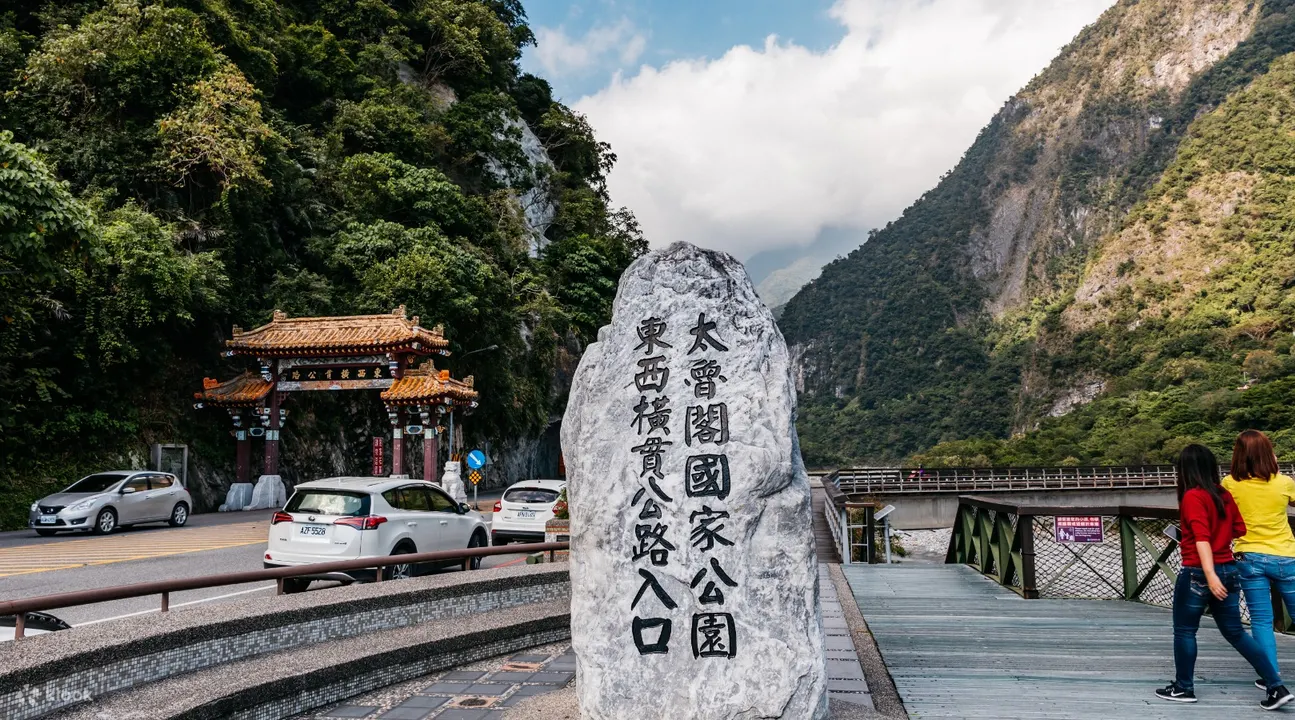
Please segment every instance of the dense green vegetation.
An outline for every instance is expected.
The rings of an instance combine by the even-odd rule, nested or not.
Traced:
[[[806,373],[800,428],[805,459],[810,466],[908,460],[930,464],[1085,463],[1164,462],[1187,442],[1202,441],[1223,450],[1237,430],[1255,426],[1272,432],[1284,456],[1295,455],[1295,438],[1290,434],[1295,364],[1289,353],[1294,325],[1291,175],[1280,160],[1289,154],[1289,59],[1273,61],[1295,50],[1295,2],[1268,0],[1249,38],[1193,80],[1175,100],[1127,79],[1112,86],[1105,70],[1118,60],[1130,68],[1159,52],[1154,46],[1120,47],[1118,22],[1137,3],[1123,2],[1088,30],[1025,90],[1025,98],[1083,98],[1077,115],[1046,172],[1035,173],[1044,139],[1027,127],[1026,117],[1051,108],[1015,99],[985,128],[954,171],[862,247],[830,266],[787,305],[779,321],[790,342],[801,345]],[[1145,233],[1113,245],[1122,253],[1106,281],[1118,287],[1093,308],[1078,308],[1075,290],[1102,269],[1108,240],[1061,233],[1028,239],[1033,247],[1025,303],[994,319],[984,309],[994,289],[973,274],[972,245],[1008,186],[1023,183],[1057,196],[1058,215],[1113,219],[1112,234]],[[1229,171],[1257,176],[1255,190],[1226,218],[1187,195],[1209,193]],[[1178,263],[1214,268],[1202,283],[1173,282],[1178,267],[1141,267],[1137,258],[1166,240],[1183,247]],[[1097,400],[1056,418],[1048,417],[1053,401],[1095,378],[1105,385]],[[1154,116],[1156,132],[1143,131]],[[1156,2],[1138,8],[1155,13]]]
[[[499,346],[451,369],[475,376],[483,404],[467,429],[478,438],[503,439],[539,433],[564,400],[554,376],[607,319],[619,272],[646,247],[629,212],[609,210],[604,179],[615,158],[579,115],[553,100],[547,82],[518,70],[521,49],[533,40],[519,0],[19,0],[0,11],[0,190],[0,496],[0,526],[25,518],[26,502],[88,468],[139,463],[147,441],[189,441],[200,470],[218,475],[229,468],[228,419],[193,411],[191,397],[204,375],[227,377],[242,365],[219,360],[219,346],[231,325],[258,326],[278,307],[292,315],[383,313],[402,303],[427,326],[444,323],[454,351]],[[302,399],[287,430],[285,466],[305,474],[322,461],[310,444],[325,437],[343,441],[342,463],[362,466],[366,438],[380,416],[376,397]],[[558,210],[538,253],[515,196],[536,186],[547,188]],[[535,131],[553,162],[531,164],[522,150],[520,120]]]
[[[1058,325],[1052,332],[1068,346],[1051,359],[1056,374],[1093,369],[1112,379],[1106,393],[1094,402],[1064,416],[1045,420],[1038,430],[1007,440],[989,438],[942,443],[916,458],[932,464],[1020,464],[1166,462],[1187,443],[1203,442],[1226,456],[1238,431],[1253,427],[1269,433],[1283,458],[1295,456],[1295,234],[1295,54],[1277,60],[1266,74],[1192,125],[1172,164],[1129,217],[1125,232],[1159,243],[1178,237],[1191,238],[1184,257],[1124,261],[1121,289],[1099,303],[1104,323],[1072,333]],[[1248,189],[1230,213],[1207,221],[1208,196],[1232,185]],[[1197,282],[1177,271],[1181,266],[1212,267],[1207,280]]]

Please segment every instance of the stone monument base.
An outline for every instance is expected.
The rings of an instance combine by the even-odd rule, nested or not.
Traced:
[[[251,502],[253,494],[254,487],[252,483],[233,483],[227,493],[225,503],[219,506],[218,512],[240,511]]]
[[[242,510],[268,509],[282,507],[286,502],[286,490],[280,475],[261,475],[253,490],[250,501]]]

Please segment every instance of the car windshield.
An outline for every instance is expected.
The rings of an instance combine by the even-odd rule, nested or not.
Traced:
[[[309,513],[338,516],[363,516],[369,514],[370,502],[368,494],[334,490],[310,489],[296,492],[289,501],[285,509],[290,513]]]
[[[516,487],[508,490],[503,497],[506,502],[517,503],[546,504],[555,502],[559,496],[559,491],[532,487]]]
[[[118,473],[100,473],[85,477],[67,488],[64,492],[71,493],[95,493],[104,492],[123,479],[126,475]]]

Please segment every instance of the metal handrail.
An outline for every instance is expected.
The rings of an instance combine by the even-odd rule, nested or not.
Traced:
[[[985,490],[1027,490],[1173,487],[1176,483],[1176,474],[1172,465],[1144,465],[1140,466],[1106,466],[1008,467],[986,468],[964,467],[934,468],[875,467],[840,468],[825,477],[824,482],[830,482],[846,494],[945,492],[971,492]],[[1295,463],[1279,463],[1280,472],[1295,475]]]
[[[959,504],[983,509],[1009,513],[1020,516],[1069,516],[1084,515],[1117,516],[1122,515],[1156,519],[1177,520],[1179,516],[1178,508],[1169,506],[1112,505],[1057,506],[1036,504],[1020,504],[1005,502],[978,496],[963,496],[959,498]]]
[[[24,638],[25,613],[157,594],[161,595],[161,612],[169,612],[169,596],[172,592],[240,584],[275,579],[277,594],[283,594],[283,580],[308,575],[316,575],[354,570],[374,569],[393,565],[416,564],[463,559],[465,569],[469,569],[472,558],[521,553],[548,552],[552,562],[555,551],[569,550],[569,542],[538,543],[394,555],[382,557],[308,564],[141,583],[53,594],[0,602],[0,616],[16,615],[15,639]],[[382,576],[379,571],[375,576],[379,582]]]

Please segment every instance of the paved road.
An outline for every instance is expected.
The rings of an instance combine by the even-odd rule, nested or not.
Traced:
[[[191,515],[185,528],[198,528],[254,522],[267,522],[273,514],[273,510],[224,513],[207,513]],[[32,529],[0,532],[0,549],[11,547],[64,542],[88,538],[87,533],[79,532],[62,533],[48,538],[40,537]],[[172,530],[164,523],[134,526],[130,528],[118,530],[113,537],[126,536],[139,538],[141,542],[152,534]]]
[[[258,512],[196,515],[187,528],[139,527],[106,536],[68,535],[42,539],[30,531],[0,533],[0,598],[19,598],[150,581],[258,569],[262,567],[270,511]],[[161,598],[152,596],[54,610],[50,612],[71,624],[91,623],[129,615],[156,611]],[[256,583],[174,593],[170,600],[172,609],[194,603],[235,601],[274,591],[274,583]],[[523,554],[484,558],[483,569],[525,561]],[[310,592],[325,592],[335,584],[315,582]]]

